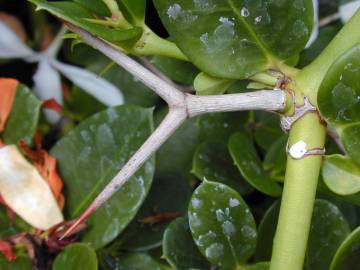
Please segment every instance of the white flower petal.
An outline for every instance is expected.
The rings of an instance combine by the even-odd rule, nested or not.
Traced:
[[[92,96],[98,100],[102,103],[108,106],[115,106],[123,104],[124,102],[123,96],[120,90],[111,83],[91,72],[81,68],[74,66],[58,62],[59,61],[53,60],[52,65],[71,81]]]
[[[0,21],[0,58],[26,58],[31,56],[35,54],[35,52],[28,48],[17,36],[6,24]]]
[[[46,100],[54,98],[59,104],[63,104],[61,81],[60,74],[50,64],[48,59],[44,58],[40,62],[37,70],[33,77],[34,85],[34,91],[37,96],[42,100]],[[61,116],[56,112],[52,110],[45,109],[45,113],[46,117],[49,122],[54,124],[58,122]]]
[[[345,23],[350,20],[350,19],[360,7],[360,0],[356,0],[344,4],[339,7],[339,11],[340,17],[342,22]]]
[[[21,154],[15,145],[8,145],[0,149],[0,193],[7,205],[28,223],[39,229],[46,230],[63,221],[63,216],[54,196],[49,186],[36,169]]]
[[[314,24],[312,32],[308,41],[305,47],[305,48],[309,48],[315,41],[317,39],[319,32],[319,4],[318,0],[313,0],[314,16]]]

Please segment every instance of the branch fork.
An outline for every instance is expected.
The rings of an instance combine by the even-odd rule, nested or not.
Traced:
[[[141,81],[167,102],[169,108],[169,112],[161,123],[157,128],[110,182],[85,211],[66,232],[62,235],[61,239],[67,237],[78,225],[82,223],[97,209],[102,205],[119,189],[124,185],[127,181],[159,148],[182,124],[186,119],[207,113],[239,111],[244,110],[262,110],[280,112],[286,108],[286,102],[287,96],[285,91],[277,89],[273,90],[264,90],[246,93],[220,95],[206,96],[197,96],[183,92],[178,89],[171,83],[159,77],[143,66],[131,58],[104,41],[77,27],[69,23],[65,23],[69,28],[80,36],[88,44],[101,52]]]

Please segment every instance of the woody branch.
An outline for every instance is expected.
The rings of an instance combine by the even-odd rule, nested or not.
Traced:
[[[196,96],[188,93],[184,93],[165,80],[160,78],[149,70],[125,54],[104,41],[94,36],[88,32],[69,23],[65,24],[73,31],[77,33],[87,44],[100,51],[117,64],[125,69],[151,89],[169,104],[169,112],[162,122],[158,127],[124,166],[105,188],[95,199],[87,209],[65,233],[62,237],[63,238],[70,234],[76,226],[84,221],[97,209],[102,205],[119,189],[124,185],[127,181],[177,129],[188,118],[207,113],[236,111],[251,110],[264,110],[278,112],[283,111],[286,106],[286,93],[282,90],[264,90],[246,93],[205,96]]]

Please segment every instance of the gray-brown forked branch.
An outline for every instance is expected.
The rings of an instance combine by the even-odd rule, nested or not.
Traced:
[[[65,233],[62,237],[63,238],[70,234],[77,225],[83,222],[98,208],[102,205],[119,189],[124,185],[127,181],[181,125],[187,119],[199,115],[207,113],[252,110],[262,110],[278,112],[283,111],[286,105],[286,93],[282,90],[264,90],[246,93],[205,96],[198,96],[182,92],[166,81],[162,79],[122,52],[116,49],[106,42],[79,28],[71,24],[67,23],[68,27],[75,32],[88,44],[101,52],[113,61],[125,69],[151,89],[169,104],[169,111],[167,115],[158,127],[109,183],[104,189],[95,199],[87,209]]]

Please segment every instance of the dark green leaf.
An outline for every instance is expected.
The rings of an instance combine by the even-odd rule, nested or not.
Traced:
[[[339,125],[340,124],[347,124],[360,121],[360,82],[358,78],[360,77],[360,44],[347,51],[332,64],[321,84],[318,94],[318,102],[319,108],[322,114],[330,123]]]
[[[161,270],[166,269],[150,256],[144,253],[129,253],[127,254],[126,254],[114,257],[110,257],[106,259],[107,268],[105,269],[118,270]]]
[[[360,165],[360,123],[356,123],[358,124],[354,124],[346,126],[341,132],[341,140],[344,146],[347,153],[353,161],[359,165]]]
[[[330,266],[330,270],[358,270],[360,266],[360,258],[359,254],[360,250],[360,226],[350,234],[343,242],[337,251],[332,261]]]
[[[32,141],[32,139],[36,131],[40,113],[41,103],[32,93],[29,88],[24,85],[20,84],[17,89],[12,111],[9,117],[4,131],[2,135],[3,139],[6,144],[17,144],[19,140],[24,139],[29,145]]]
[[[29,225],[17,215],[11,220],[9,217],[5,207],[1,206],[0,207],[0,239],[22,232],[26,232],[31,231],[32,227]]]
[[[350,232],[349,226],[340,210],[333,204],[327,201],[318,199],[315,203],[307,250],[304,267],[305,270],[327,270],[336,251],[342,242]],[[256,250],[255,256],[257,260],[269,260],[271,256],[272,245],[279,213],[280,204],[277,201],[268,211],[261,222],[259,228],[259,232],[258,243],[260,243]]]
[[[359,166],[355,165],[350,158],[340,155],[333,155],[329,156],[326,156],[322,166],[322,176],[326,185],[332,191],[337,194],[342,195],[349,195],[354,194],[360,191],[360,170]]]
[[[273,243],[273,239],[275,235],[277,225],[280,206],[280,202],[276,201],[275,203],[270,206],[262,218],[258,228],[258,244],[257,244],[254,256],[256,261],[263,261],[270,260],[271,258]]]
[[[31,262],[29,258],[21,256],[17,257],[17,258],[15,261],[9,262],[8,261],[1,253],[0,255],[0,269],[3,270],[31,270],[32,268]]]
[[[174,270],[202,269],[208,269],[209,267],[208,263],[199,251],[195,244],[190,231],[189,226],[188,220],[186,217],[182,217],[175,220],[168,226],[164,234],[163,243],[163,257],[167,260]]]
[[[205,179],[210,181],[223,183],[231,187],[236,190],[243,195],[249,194],[253,189],[249,185],[242,177],[237,169],[234,165],[230,155],[227,148],[226,144],[221,141],[206,141],[199,145],[194,155],[193,162],[192,172],[201,180]]]
[[[196,148],[199,141],[199,130],[196,125],[196,118],[186,121],[169,139],[166,143],[163,144],[156,154],[156,175],[165,175],[169,173],[177,173],[185,175],[188,175],[191,169],[192,158]],[[161,110],[155,117],[155,122],[159,123],[161,119],[165,116],[166,110]]]
[[[274,178],[279,178],[283,179],[285,174],[286,165],[287,159],[286,151],[285,151],[288,138],[287,136],[281,136],[271,145],[266,154],[263,162],[263,166],[265,170],[270,170],[271,172],[271,176]]]
[[[57,256],[54,262],[52,269],[55,270],[84,270],[82,269],[91,270],[98,270],[98,263],[96,254],[94,250],[88,245],[80,243],[76,243],[68,246]]]
[[[106,106],[90,95],[78,87],[77,86],[73,86],[70,93],[70,97],[66,100],[64,108],[64,112],[72,115],[76,120],[80,121],[85,119],[96,113],[106,109]]]
[[[102,16],[111,17],[110,11],[109,11],[107,7],[102,0],[73,0],[73,1],[78,3],[88,9],[94,13]]]
[[[247,265],[243,268],[246,270],[268,270],[270,266],[270,263],[266,262],[259,262],[261,263],[257,263],[252,265]]]
[[[117,0],[118,3],[124,13],[124,14],[129,21],[135,24],[140,26],[144,23],[146,6],[146,0]]]
[[[180,48],[194,64],[210,75],[225,78],[242,79],[272,67],[279,61],[285,60],[299,53],[305,46],[312,30],[313,20],[312,0],[267,1],[255,1],[213,0],[195,1],[181,0],[177,1],[169,0],[154,0],[155,5],[166,28],[176,43]]]
[[[84,121],[76,128],[71,131],[55,145],[51,152],[57,159],[59,171],[65,184],[66,200],[66,206],[69,218],[78,217],[104,187],[122,167],[128,159],[140,146],[152,131],[151,109],[145,109],[134,106],[121,106],[115,108],[111,108],[95,115]],[[88,221],[89,227],[86,231],[83,240],[91,243],[97,248],[104,246],[115,238],[133,218],[140,207],[150,187],[154,171],[154,165],[153,160],[149,160],[106,204],[95,212]]]
[[[263,111],[254,112],[255,116],[255,122],[253,125],[254,131],[254,135],[256,143],[264,149],[268,150],[271,145],[277,140],[279,139],[279,137],[284,135],[284,133],[280,127],[280,120],[278,115],[271,113]]]
[[[196,244],[202,253],[212,264],[221,266],[225,269],[234,269],[247,261],[253,253],[256,245],[257,233],[254,219],[248,207],[240,195],[234,190],[220,183],[205,181],[194,191],[189,207],[189,222],[191,231]]]
[[[200,141],[213,141],[222,140],[226,142],[230,136],[232,134],[238,131],[244,130],[244,126],[246,125],[248,118],[249,113],[245,112],[228,112],[224,113],[214,113],[202,115],[198,119],[197,124],[199,128],[200,136]]]
[[[248,136],[243,133],[238,132],[231,136],[228,145],[230,153],[235,163],[243,176],[248,182],[252,186],[258,190],[270,196],[278,196],[281,194],[282,190],[281,186],[273,180],[270,177],[264,170],[262,166],[261,162],[257,154],[252,140]]]
[[[154,56],[151,61],[158,69],[175,82],[183,84],[192,85],[195,78],[199,71],[195,66],[188,62],[179,60],[172,58],[161,56]]]
[[[155,178],[149,193],[138,213],[134,219],[119,237],[118,241],[122,242],[121,248],[126,250],[141,251],[152,249],[161,245],[163,234],[170,220],[160,220],[159,222],[152,224],[145,224],[140,221],[146,218],[159,214],[170,213],[186,213],[187,208],[191,193],[190,183],[188,179],[176,174],[159,176]]]
[[[81,5],[77,3],[73,2],[62,1],[54,2],[50,2],[43,0],[28,0],[37,5],[37,8],[45,10],[60,18],[73,24],[97,36],[114,43],[118,43],[124,41],[130,41],[134,42],[138,40],[142,33],[142,29],[138,27],[130,28],[132,29],[123,30],[108,28],[108,27],[90,22],[85,19],[95,19],[92,13]]]

